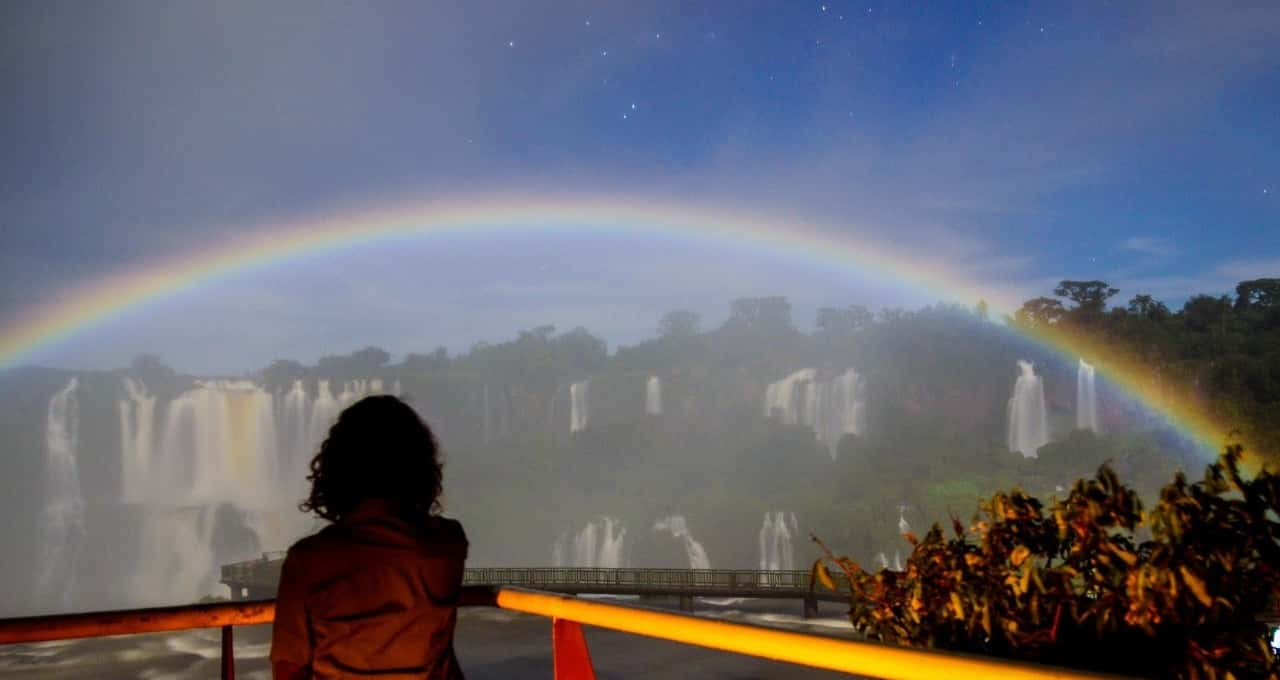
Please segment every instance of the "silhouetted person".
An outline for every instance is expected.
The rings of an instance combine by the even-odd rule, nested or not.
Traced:
[[[437,444],[429,428],[406,403],[393,396],[370,396],[343,410],[311,464],[311,495],[300,507],[332,522],[325,529],[294,544],[288,551],[280,578],[270,659],[275,679],[355,677],[461,679],[452,644],[456,618],[455,602],[460,589],[468,543],[459,523],[436,515],[441,487],[441,467]]]

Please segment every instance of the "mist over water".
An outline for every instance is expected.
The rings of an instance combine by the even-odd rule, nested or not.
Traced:
[[[14,613],[183,603],[226,592],[218,582],[220,566],[283,549],[321,524],[296,508],[307,491],[308,464],[342,409],[369,394],[401,392],[432,426],[445,450],[445,512],[461,520],[470,538],[472,566],[651,567],[785,570],[808,564],[815,554],[808,532],[865,564],[899,565],[905,557],[906,504],[926,522],[969,507],[986,488],[964,477],[990,469],[1043,489],[1117,451],[1109,438],[1052,442],[1051,431],[1069,433],[1089,407],[1134,431],[1150,422],[1124,402],[1107,402],[1090,387],[1087,367],[1058,365],[1017,345],[964,310],[942,309],[880,327],[856,341],[795,333],[784,321],[776,330],[742,330],[734,325],[682,339],[663,337],[611,352],[581,328],[558,336],[541,330],[461,356],[417,355],[395,365],[371,350],[326,359],[314,368],[283,360],[243,379],[183,376],[152,361],[109,372],[36,371],[25,382],[11,378],[1,393],[17,410],[8,422],[20,454],[3,462],[19,476],[34,465],[46,482],[30,493],[38,513],[16,505],[8,539],[34,556],[18,570],[5,604]],[[964,370],[940,371],[932,329],[940,325],[974,334],[965,345],[948,336],[949,359]],[[22,426],[38,410],[43,428]],[[1018,366],[1011,396],[1006,370]]]

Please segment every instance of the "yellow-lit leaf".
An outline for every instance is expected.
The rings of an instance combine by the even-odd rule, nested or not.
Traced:
[[[815,561],[811,576],[811,582],[815,579],[828,589],[834,591],[836,590],[836,586],[830,574],[822,560]]]
[[[1134,554],[1114,544],[1110,544],[1111,551],[1128,565],[1131,566],[1135,565],[1137,561],[1137,556]]]
[[[1183,580],[1196,598],[1200,602],[1207,607],[1212,606],[1213,601],[1208,592],[1204,582],[1184,565],[1178,568]]]
[[[1015,567],[1021,566],[1030,554],[1030,550],[1025,546],[1019,546],[1010,554],[1010,560]]]

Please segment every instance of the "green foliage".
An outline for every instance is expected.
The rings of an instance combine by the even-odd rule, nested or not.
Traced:
[[[1146,293],[1133,296],[1125,307],[1116,307],[1104,313],[1101,306],[1118,291],[1102,281],[1062,281],[1054,293],[1076,303],[1070,310],[1052,298],[1040,297],[1027,301],[1009,320],[1015,327],[1050,334],[1065,333],[1067,337],[1104,349],[1103,356],[1085,358],[1100,363],[1105,374],[1107,363],[1126,363],[1148,372],[1154,389],[1163,390],[1200,404],[1224,431],[1236,431],[1251,450],[1266,459],[1280,458],[1280,400],[1280,279],[1270,278],[1239,282],[1234,300],[1228,296],[1194,295],[1176,312]]]
[[[903,572],[862,570],[855,561],[827,553],[827,560],[844,572],[852,587],[850,618],[856,629],[873,639],[915,646],[981,653],[1133,675],[1189,678],[1280,676],[1280,665],[1266,641],[1267,627],[1258,618],[1273,601],[1280,587],[1280,478],[1265,468],[1250,480],[1240,472],[1241,448],[1229,447],[1195,484],[1181,473],[1161,490],[1155,506],[1145,512],[1137,494],[1104,464],[1092,479],[1076,481],[1066,498],[1045,504],[1020,490],[996,494],[980,504],[980,513],[970,528],[953,518],[949,539],[937,524],[921,539],[907,535],[914,548]],[[826,567],[814,566],[814,578],[826,584]]]
[[[1075,310],[1083,312],[1100,313],[1104,310],[1107,299],[1117,294],[1120,290],[1109,286],[1106,282],[1096,280],[1082,281],[1062,280],[1054,291],[1055,295],[1069,299],[1076,305]]]

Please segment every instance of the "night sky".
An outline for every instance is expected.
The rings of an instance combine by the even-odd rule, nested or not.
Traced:
[[[959,262],[972,278],[1040,295],[1061,278],[1102,278],[1122,289],[1121,298],[1148,292],[1177,305],[1190,293],[1229,293],[1236,281],[1280,272],[1280,4],[1199,2],[1015,4],[796,2],[273,2],[9,2],[0,5],[0,326],[110,272],[129,270],[297,215],[350,211],[409,199],[547,192],[570,196],[604,194],[717,204],[814,221],[832,230]],[[736,248],[627,237],[553,238],[531,233],[519,237],[430,239],[411,246],[363,246],[232,277],[131,311],[33,355],[32,362],[69,367],[115,367],[146,350],[195,372],[241,372],[283,356],[304,360],[376,344],[396,354],[502,340],[534,325],[585,326],[617,346],[650,336],[662,311],[689,306],[717,325],[734,296],[784,293],[796,304],[796,323],[807,330],[819,305],[924,305],[937,296],[902,283]]]

